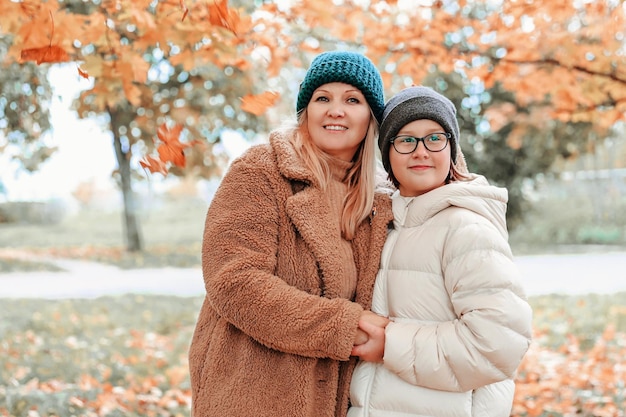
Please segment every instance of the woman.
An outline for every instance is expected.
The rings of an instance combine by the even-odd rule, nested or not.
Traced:
[[[371,342],[355,347],[353,353],[367,361],[358,364],[351,385],[351,408],[347,416],[429,416],[444,417],[509,416],[512,408],[515,372],[527,350],[531,339],[531,308],[527,302],[509,245],[505,216],[507,199],[507,190],[489,185],[484,177],[468,173],[459,144],[459,130],[454,106],[448,99],[426,87],[411,87],[400,92],[386,104],[378,142],[384,166],[397,190],[392,197],[394,225],[382,252],[381,265],[373,293],[372,311],[390,319],[384,330],[361,322],[362,331],[383,342],[374,349]]]
[[[297,101],[298,125],[272,132],[268,144],[254,147],[232,163],[212,201],[207,214],[202,252],[202,267],[207,295],[198,319],[189,354],[192,391],[192,413],[195,417],[262,416],[346,416],[350,377],[356,361],[350,354],[356,339],[359,320],[375,323],[379,318],[367,310],[391,213],[389,195],[375,193],[375,142],[384,105],[382,80],[373,63],[361,54],[349,52],[328,52],[315,57],[300,87]]]

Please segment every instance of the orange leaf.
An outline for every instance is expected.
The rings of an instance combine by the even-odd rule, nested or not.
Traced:
[[[134,106],[138,106],[141,102],[141,90],[134,84],[126,79],[125,78],[122,84],[125,96],[129,102]]]
[[[38,10],[41,6],[37,4],[34,3],[36,2],[20,2],[20,7],[23,13],[27,16],[31,18],[36,14]]]
[[[183,15],[181,19],[181,21],[184,21],[189,11],[185,4],[184,5],[184,0],[180,0],[180,6],[183,11]]]
[[[158,146],[157,150],[160,160],[164,162],[170,162],[177,166],[181,167],[185,167],[185,160],[184,149],[191,145],[181,143],[179,138],[183,128],[183,126],[178,124],[171,128],[170,128],[164,123],[157,129],[157,136],[163,143]]]
[[[32,48],[22,49],[21,54],[21,61],[35,61],[38,65],[42,63],[51,63],[66,62],[70,60],[69,55],[64,49],[57,45],[52,45],[52,40],[54,33],[55,26],[52,11],[49,11],[50,16],[51,28],[50,44],[48,46]]]
[[[208,5],[209,13],[209,20],[212,25],[219,26],[229,30],[235,34],[238,21],[239,21],[239,16],[237,12],[229,9],[228,6],[228,0],[215,0],[213,3]]]
[[[165,163],[148,155],[142,160],[140,160],[140,165],[144,168],[148,169],[152,173],[158,172],[164,175],[167,175],[167,169]]]
[[[253,114],[258,116],[266,112],[268,108],[274,105],[277,100],[280,96],[279,94],[274,92],[267,91],[259,95],[247,95],[242,98],[242,102],[241,109],[245,111]]]
[[[21,52],[21,59],[24,61],[35,61],[38,65],[42,63],[53,63],[66,62],[70,60],[68,53],[60,47],[56,45],[51,45],[49,46],[35,48],[23,49]]]
[[[161,161],[170,162],[179,167],[184,167],[185,163],[184,146],[178,146],[175,144],[165,144],[165,143],[158,146],[157,150]]]
[[[77,67],[78,72],[80,76],[86,79],[89,79],[89,74],[85,71],[84,71],[79,67]]]
[[[180,135],[182,131],[183,127],[182,125],[178,124],[171,128],[168,127],[167,124],[164,123],[160,125],[157,131],[157,135],[158,139],[165,143],[176,143],[176,142],[180,144]]]

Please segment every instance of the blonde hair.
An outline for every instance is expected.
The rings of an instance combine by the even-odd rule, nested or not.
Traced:
[[[348,190],[344,203],[340,224],[343,237],[348,240],[354,239],[358,226],[371,214],[374,197],[374,191],[376,180],[376,142],[378,134],[378,123],[370,109],[370,121],[366,135],[353,158],[353,165],[348,172],[346,180]],[[322,190],[326,189],[331,177],[329,162],[330,158],[313,143],[308,132],[306,108],[298,113],[297,124],[290,127],[294,134],[288,135],[294,147],[296,153],[311,172]]]
[[[446,178],[446,183],[457,181],[469,181],[473,179],[473,176],[470,175],[464,155],[461,150],[459,146],[457,146],[456,158],[456,162],[451,160],[450,169],[447,179]]]

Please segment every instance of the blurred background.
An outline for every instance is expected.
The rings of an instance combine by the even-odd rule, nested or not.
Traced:
[[[164,240],[172,240],[172,218],[183,240],[198,240],[205,209],[230,160],[251,145],[265,141],[270,130],[293,117],[298,85],[310,60],[322,50],[349,49],[365,52],[378,66],[384,78],[387,98],[407,85],[427,84],[451,98],[459,109],[462,143],[471,170],[510,190],[508,218],[512,245],[518,254],[589,250],[626,244],[626,147],[625,142],[626,76],[623,1],[570,2],[548,5],[463,1],[291,1],[146,3],[74,0],[40,2],[7,0],[2,3],[0,54],[2,58],[0,113],[0,245],[6,247],[95,248],[117,248],[132,255],[164,242],[155,236],[156,229],[164,230]],[[184,154],[183,160],[168,160],[158,129],[180,127],[174,141]],[[57,232],[70,224],[94,223],[94,217],[107,233],[82,233],[74,237]],[[191,222],[194,233],[186,237],[179,223]],[[167,211],[172,212],[164,223],[155,218]]]
[[[535,341],[520,371],[513,416],[625,416],[623,356],[626,339],[626,109],[626,3],[622,0],[507,1],[449,0],[203,0],[157,1],[117,0],[0,0],[0,285],[7,295],[13,287],[26,286],[20,296],[3,296],[0,319],[0,416],[188,416],[190,403],[185,354],[201,299],[200,248],[206,210],[230,161],[255,144],[266,142],[269,131],[294,118],[297,89],[311,60],[323,50],[353,50],[365,53],[381,70],[387,99],[408,85],[428,85],[450,98],[457,105],[462,145],[470,170],[509,190],[508,221],[511,245],[527,281],[534,313]],[[133,280],[163,287],[160,295],[137,294],[54,297],[44,289],[88,281],[122,286]],[[193,282],[193,295],[172,294],[189,282]]]

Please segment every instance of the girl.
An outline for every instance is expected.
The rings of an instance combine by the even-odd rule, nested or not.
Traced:
[[[378,143],[384,166],[397,190],[392,197],[394,227],[385,244],[374,291],[372,311],[391,320],[384,329],[362,322],[361,329],[371,337],[369,341],[354,348],[353,353],[366,361],[359,363],[352,380],[350,417],[368,416],[509,417],[514,393],[514,374],[531,341],[531,313],[509,245],[505,219],[507,190],[489,185],[484,177],[468,173],[459,144],[459,130],[454,106],[448,99],[426,87],[412,87],[399,92],[386,105]]]

